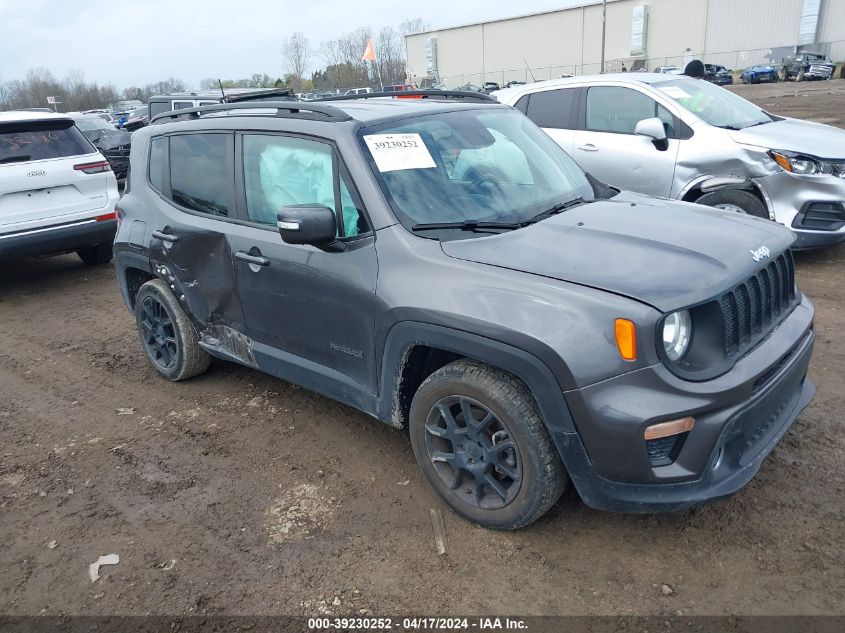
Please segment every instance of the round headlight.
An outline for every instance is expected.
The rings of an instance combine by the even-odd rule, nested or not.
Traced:
[[[671,314],[664,320],[663,331],[663,343],[665,351],[669,359],[674,362],[680,360],[686,352],[689,345],[692,325],[689,311],[683,310]]]

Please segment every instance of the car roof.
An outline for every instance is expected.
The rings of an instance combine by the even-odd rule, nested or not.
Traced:
[[[474,101],[467,102],[451,100],[400,98],[385,97],[362,100],[345,100],[329,101],[325,103],[339,109],[344,112],[354,120],[363,123],[371,123],[377,121],[388,120],[466,109],[500,105],[493,101]]]
[[[60,113],[44,112],[20,111],[10,111],[0,112],[0,123],[36,121],[41,120],[73,120],[68,115]]]
[[[238,120],[247,117],[267,119],[276,111],[287,111],[300,109],[304,112],[309,112],[309,106],[328,107],[345,115],[354,122],[366,125],[437,113],[477,108],[500,108],[505,106],[493,99],[483,101],[474,99],[465,101],[453,99],[415,98],[386,96],[366,99],[358,98],[305,101],[273,101],[221,104],[218,111],[209,111],[200,118],[206,121]],[[176,118],[195,111],[185,110],[166,114],[173,117],[170,121],[153,119],[156,124],[169,125],[187,122],[189,120]],[[318,123],[329,122],[317,119]]]
[[[538,91],[542,89],[552,89],[598,82],[604,83],[609,82],[635,85],[640,84],[651,85],[681,79],[692,81],[698,81],[696,79],[677,74],[638,72],[628,72],[624,73],[612,73],[576,76],[572,77],[539,81],[502,89],[492,94],[501,100],[501,97],[509,98]]]

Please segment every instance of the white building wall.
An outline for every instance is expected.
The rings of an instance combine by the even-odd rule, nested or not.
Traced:
[[[437,36],[439,74],[451,88],[466,82],[481,84],[486,80],[502,83],[512,80],[548,79],[565,74],[586,74],[600,72],[602,3],[592,3],[585,6],[411,35],[406,38],[409,73],[415,78],[425,77],[425,39]],[[634,61],[630,55],[632,11],[636,5],[648,4],[647,47],[647,70],[662,65],[684,66],[685,54],[736,69],[767,61],[771,48],[796,44],[803,0],[608,0],[605,57],[608,71],[619,70],[623,61],[629,69]],[[818,32],[820,42],[831,43],[831,56],[836,60],[845,59],[845,0],[823,0]],[[527,72],[526,63],[533,71]]]
[[[823,0],[818,33],[819,42],[831,44],[829,54],[832,60],[839,62],[845,62],[845,0]]]
[[[770,48],[794,45],[797,41],[799,24],[804,0],[709,0],[705,56],[709,62],[725,65],[730,68],[740,68],[767,62]]]

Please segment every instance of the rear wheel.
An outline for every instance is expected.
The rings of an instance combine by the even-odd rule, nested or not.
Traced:
[[[99,265],[111,261],[113,252],[111,241],[101,243],[88,246],[82,248],[77,251],[78,255],[83,262],[88,265]]]
[[[797,81],[801,82],[805,80],[805,74],[803,69],[800,69],[797,76]]]
[[[763,202],[756,196],[746,191],[731,189],[723,189],[710,193],[706,194],[694,201],[698,204],[719,208],[725,210],[743,213],[770,220],[768,212]]]
[[[164,281],[159,279],[149,281],[142,285],[137,295],[135,305],[136,323],[140,340],[150,362],[156,371],[163,377],[172,381],[180,381],[204,372],[210,364],[210,355],[199,346],[197,334],[192,324]]]
[[[426,379],[415,394],[410,411],[410,435],[415,457],[425,477],[442,499],[461,516],[489,528],[511,530],[530,524],[545,513],[559,498],[568,480],[559,457],[540,418],[533,399],[521,383],[509,375],[473,361],[460,360],[439,369]]]

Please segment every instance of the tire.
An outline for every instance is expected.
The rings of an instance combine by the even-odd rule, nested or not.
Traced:
[[[429,483],[443,500],[459,515],[485,527],[501,530],[514,530],[532,523],[545,513],[560,497],[568,481],[563,465],[540,417],[533,399],[523,384],[510,375],[474,361],[460,359],[434,372],[421,384],[412,401],[409,422],[411,442],[417,462]],[[465,422],[467,409],[474,422],[471,431]],[[444,409],[451,414],[451,422],[443,413]]]
[[[796,79],[796,81],[801,82],[805,80],[805,76],[804,71],[802,68],[798,73]]]
[[[750,215],[766,219],[770,219],[769,214],[764,203],[755,195],[746,191],[734,189],[723,189],[705,194],[695,201],[697,204],[737,211]]]
[[[107,263],[112,260],[113,252],[113,243],[110,241],[100,243],[84,247],[78,250],[77,253],[81,260],[87,265],[98,265]]]
[[[145,282],[139,290],[135,302],[136,325],[142,347],[154,369],[163,377],[172,381],[180,381],[201,374],[210,366],[210,355],[199,346],[197,334],[190,320],[173,295],[165,281],[158,279]]]

